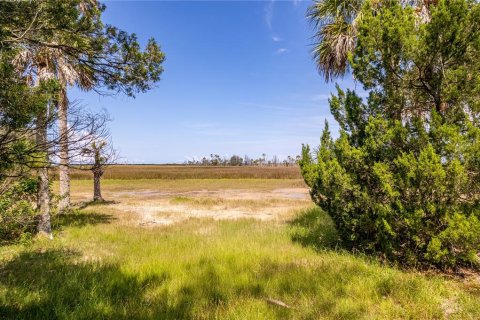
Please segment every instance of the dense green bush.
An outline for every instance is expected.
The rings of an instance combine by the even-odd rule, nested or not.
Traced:
[[[445,123],[440,124],[433,121],[429,131],[412,121],[405,124],[372,117],[366,123],[363,142],[357,147],[352,145],[349,134],[342,130],[339,138],[333,142],[327,127],[323,134],[321,146],[316,154],[316,162],[312,159],[308,146],[304,147],[301,168],[306,181],[311,188],[312,197],[319,206],[331,215],[344,242],[351,247],[366,251],[384,253],[388,259],[411,265],[421,262],[443,266],[453,266],[459,263],[478,263],[477,253],[480,248],[480,230],[478,192],[478,180],[480,152],[480,130],[465,119],[465,128]],[[437,117],[433,111],[432,118]]]
[[[8,185],[7,190],[3,190],[0,196],[0,241],[10,241],[28,237],[35,232],[35,219],[36,213],[33,205],[36,198],[37,182],[34,180],[27,179]]]
[[[431,21],[420,24],[413,10],[394,1],[375,7],[367,3],[362,12],[356,49],[350,60],[354,74],[370,95],[365,103],[354,91],[338,89],[338,94],[330,98],[330,108],[340,127],[340,136],[336,139],[332,138],[327,125],[323,132],[319,148],[313,152],[305,145],[300,165],[306,183],[310,186],[312,199],[333,218],[344,244],[353,249],[379,254],[391,261],[412,266],[435,266],[443,268],[462,266],[479,266],[480,236],[480,134],[479,123],[480,63],[480,9],[477,3],[460,0],[456,1],[441,1],[431,12]]]

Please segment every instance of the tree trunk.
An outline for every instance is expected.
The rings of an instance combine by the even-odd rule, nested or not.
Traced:
[[[101,177],[103,174],[103,170],[100,168],[97,167],[92,170],[93,171],[94,179],[94,201],[103,201],[103,199],[101,195],[101,187],[100,180],[101,182]]]
[[[49,184],[48,167],[49,159],[48,154],[47,131],[47,116],[48,104],[45,109],[40,112],[37,116],[36,123],[36,144],[37,146],[43,154],[41,161],[41,167],[37,170],[38,174],[37,210],[39,211],[39,220],[37,228],[39,234],[48,236],[49,238],[53,238],[51,229],[50,212],[50,201]],[[37,81],[37,85],[40,85],[40,79],[47,78],[47,73],[45,67],[39,66],[39,73]]]
[[[38,233],[44,235],[46,235],[52,238],[50,215],[50,198],[49,187],[48,164],[48,155],[47,150],[41,150],[45,154],[40,161],[42,167],[38,169],[38,184],[37,207],[39,212]],[[37,116],[36,129],[36,144],[42,149],[46,148],[47,144],[47,126],[46,121],[47,121],[45,112],[43,112]]]
[[[68,146],[69,148],[68,139],[68,120],[67,116],[68,106],[68,100],[67,100],[65,84],[61,83],[63,87],[60,94],[60,98],[58,104],[59,130],[60,130],[60,154],[59,177],[59,187],[60,199],[58,208],[59,212],[64,212],[68,210],[70,206],[70,182],[69,161]]]

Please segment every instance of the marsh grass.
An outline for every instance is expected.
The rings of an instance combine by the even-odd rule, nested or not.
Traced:
[[[19,245],[0,248],[0,318],[15,319],[216,319],[316,319],[320,318],[341,319],[440,319],[453,309],[450,318],[479,318],[480,302],[478,292],[456,280],[446,280],[439,276],[427,276],[383,266],[370,259],[330,249],[331,242],[318,242],[314,251],[311,245],[316,238],[302,230],[309,224],[317,226],[321,238],[333,232],[326,216],[314,214],[316,209],[303,212],[289,224],[250,220],[216,221],[205,219],[191,219],[183,223],[161,228],[144,228],[122,225],[119,220],[98,212],[101,207],[93,207],[76,213],[74,217],[56,216],[53,224],[62,227],[53,241],[39,239],[28,246]],[[280,300],[293,308],[288,309],[266,303],[268,298]]]
[[[119,179],[123,180],[142,179],[301,179],[300,170],[298,166],[291,166],[287,167],[283,166],[274,167],[260,166],[194,166],[169,165],[113,165],[106,168],[103,179]],[[80,170],[73,168],[71,174],[72,179],[77,180],[92,179],[92,174],[90,171]],[[55,169],[52,172],[54,179],[58,179],[58,174]]]

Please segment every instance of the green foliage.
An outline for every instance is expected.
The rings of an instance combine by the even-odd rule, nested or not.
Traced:
[[[16,240],[20,238],[28,238],[34,230],[35,211],[33,205],[34,200],[36,196],[37,182],[31,179],[25,179],[21,181],[8,186],[8,189],[3,191],[0,196],[0,241],[9,241]]]
[[[18,62],[26,73],[34,71],[37,62],[42,60],[62,73],[69,85],[77,85],[84,89],[108,90],[124,93],[129,96],[149,90],[160,80],[165,56],[154,39],[149,39],[143,51],[135,34],[130,34],[113,26],[104,24],[101,18],[106,6],[96,1],[72,0],[43,0],[39,1],[0,2],[0,44],[12,46],[25,53]]]
[[[30,129],[31,124],[37,113],[44,109],[48,100],[56,94],[57,87],[54,81],[43,82],[39,87],[33,88],[29,87],[26,82],[26,78],[18,75],[15,71],[11,62],[15,52],[12,48],[2,47],[0,50],[0,160],[0,181],[10,174],[16,174],[26,165],[33,166],[35,161],[34,155],[39,151],[34,146],[32,142],[33,134]]]
[[[478,114],[480,97],[480,7],[476,2],[468,0],[444,0],[429,9],[429,23],[424,23],[424,17],[411,7],[402,5],[399,1],[387,1],[380,5],[367,2],[362,11],[362,18],[358,26],[357,45],[351,59],[353,74],[372,94],[381,104],[387,116],[399,119],[406,114],[419,114],[435,108],[439,113],[455,113],[457,108],[467,108]]]
[[[35,140],[35,123],[38,131],[48,132],[55,119],[54,105],[62,101],[67,86],[77,86],[84,90],[121,92],[129,96],[151,89],[160,79],[163,68],[164,54],[154,39],[150,39],[143,49],[139,43],[137,36],[103,23],[102,16],[105,6],[96,1],[74,0],[40,0],[38,1],[10,1],[0,2],[0,181],[3,185],[0,195],[6,199],[0,213],[6,220],[2,237],[15,237],[14,233],[21,230],[30,207],[22,198],[14,197],[7,191],[16,189],[15,178],[22,177],[32,169],[49,166],[49,152],[54,149],[55,140],[41,142],[38,134]],[[72,125],[67,131],[81,130]],[[68,135],[60,129],[60,135]]]
[[[316,162],[310,155],[308,147],[304,147],[304,155],[301,166],[305,180],[310,187],[313,200],[333,218],[344,242],[352,248],[366,251],[383,253],[388,259],[410,265],[423,263],[449,267],[461,264],[478,264],[477,252],[480,248],[480,225],[478,219],[480,214],[478,172],[480,168],[467,159],[478,159],[467,151],[478,148],[479,139],[469,140],[469,136],[479,136],[480,128],[470,125],[463,128],[447,123],[418,132],[422,127],[417,127],[411,122],[404,123],[371,117],[365,129],[365,142],[357,147],[352,145],[346,132],[342,132],[339,138],[322,143],[316,155]],[[454,147],[452,141],[457,141],[458,145]]]
[[[387,1],[381,7],[367,3],[362,10],[357,46],[351,60],[354,74],[370,93],[365,103],[352,91],[345,92],[338,88],[338,94],[330,100],[331,111],[341,128],[339,139],[333,140],[327,127],[324,131],[318,151],[312,154],[308,146],[303,147],[303,158],[300,164],[305,181],[310,186],[312,199],[333,218],[343,242],[350,248],[378,254],[392,261],[409,266],[419,265],[445,268],[461,266],[480,266],[479,252],[480,248],[480,136],[478,103],[480,83],[480,5],[465,0],[439,1],[437,6],[431,8],[430,22],[422,22],[414,10],[395,1]]]

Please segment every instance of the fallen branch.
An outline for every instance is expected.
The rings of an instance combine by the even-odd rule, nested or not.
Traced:
[[[290,309],[291,307],[285,303],[279,300],[274,299],[270,298],[268,298],[266,299],[267,303],[278,306],[285,308]]]

